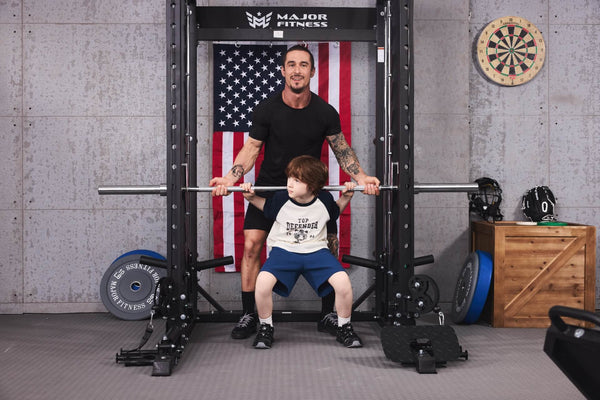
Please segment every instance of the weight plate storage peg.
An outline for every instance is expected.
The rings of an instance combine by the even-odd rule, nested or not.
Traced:
[[[154,301],[155,288],[159,279],[167,275],[166,269],[142,264],[140,260],[141,255],[163,260],[167,259],[158,253],[148,250],[135,250],[124,254],[114,260],[102,277],[100,285],[100,296],[103,304],[110,313],[123,320],[140,320],[149,318]]]

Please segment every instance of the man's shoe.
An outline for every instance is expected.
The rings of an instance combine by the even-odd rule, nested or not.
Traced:
[[[327,332],[333,336],[337,336],[338,326],[338,318],[336,313],[332,312],[333,313],[326,314],[322,319],[318,321],[317,327],[318,331],[323,332]]]
[[[245,339],[249,337],[256,332],[257,328],[257,322],[258,320],[256,312],[251,314],[244,314],[240,319],[233,329],[230,336],[234,339]]]
[[[274,327],[271,325],[265,323],[261,323],[258,332],[254,341],[253,346],[258,349],[270,349],[274,340],[273,336],[274,334]]]
[[[336,340],[341,343],[348,348],[358,348],[363,346],[361,340],[358,336],[354,331],[352,326],[350,322],[349,322],[344,325],[337,328]]]

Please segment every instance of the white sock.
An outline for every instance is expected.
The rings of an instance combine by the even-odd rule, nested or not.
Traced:
[[[340,327],[350,322],[351,321],[351,317],[343,318],[338,315],[338,326]]]
[[[272,315],[268,316],[270,317],[264,319],[259,317],[259,321],[261,324],[263,323],[267,324],[271,326],[273,326]]]

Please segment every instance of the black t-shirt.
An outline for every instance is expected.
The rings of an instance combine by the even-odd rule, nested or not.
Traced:
[[[335,108],[326,102],[317,95],[311,92],[311,98],[309,104],[304,109],[295,109],[286,105],[283,101],[281,92],[260,103],[255,109],[253,115],[253,121],[249,136],[257,140],[263,141],[265,149],[264,158],[256,182],[256,186],[277,186],[286,185],[285,167],[294,157],[302,155],[310,155],[316,158],[320,158],[322,146],[326,136],[335,135],[341,132],[339,115]]]

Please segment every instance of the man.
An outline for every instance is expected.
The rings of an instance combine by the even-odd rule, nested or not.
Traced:
[[[379,179],[367,175],[361,167],[355,153],[346,141],[341,130],[339,115],[332,106],[310,91],[310,80],[315,74],[314,59],[308,48],[298,45],[289,48],[283,58],[281,73],[285,80],[284,90],[259,104],[253,112],[253,122],[249,137],[235,159],[233,167],[224,177],[214,177],[209,184],[215,187],[212,192],[213,197],[228,195],[227,186],[234,186],[239,179],[253,168],[261,147],[265,146],[264,159],[256,182],[256,186],[282,186],[286,184],[285,167],[295,156],[310,155],[319,159],[323,141],[327,140],[341,168],[359,184],[365,186],[364,194],[379,195]],[[241,279],[243,316],[232,331],[232,338],[244,339],[256,332],[257,317],[254,311],[254,293],[256,278],[260,270],[260,254],[272,224],[255,206],[249,204],[244,225],[244,251],[241,264]],[[337,330],[337,318],[332,312],[335,299],[332,295],[323,298],[323,306],[318,329],[335,335]],[[337,238],[329,228],[330,248],[337,249]],[[273,192],[262,192],[257,195],[268,196]]]

